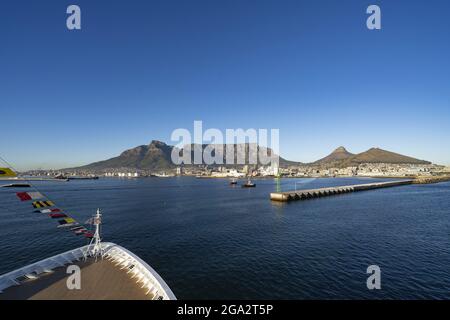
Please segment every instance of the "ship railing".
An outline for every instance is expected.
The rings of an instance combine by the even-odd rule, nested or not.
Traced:
[[[151,294],[153,299],[176,300],[175,296],[163,279],[159,276],[157,272],[141,259],[123,247],[109,243],[102,243],[102,246],[108,246],[108,249],[104,248],[105,252],[104,256],[122,270],[126,271],[136,283],[147,290],[145,294]],[[128,271],[124,270],[128,268]]]
[[[163,279],[159,276],[157,272],[141,259],[126,249],[113,243],[104,242],[101,243],[104,254],[104,257],[116,263],[121,269],[130,274],[132,279],[136,279],[138,284],[147,289],[146,294],[151,294],[153,299],[176,300],[175,296]],[[0,276],[0,294],[6,289],[13,286],[19,285],[24,282],[38,278],[39,274],[50,273],[55,269],[82,259],[89,253],[90,246],[88,245],[59,254],[5,274]],[[128,268],[128,271],[124,270]]]
[[[36,279],[38,275],[45,273],[49,273],[53,272],[53,269],[64,266],[71,263],[75,261],[79,261],[83,256],[85,246],[74,250],[70,250],[61,254],[56,255],[13,271],[0,276],[0,294],[4,290],[12,286],[19,285],[23,282],[29,280]]]

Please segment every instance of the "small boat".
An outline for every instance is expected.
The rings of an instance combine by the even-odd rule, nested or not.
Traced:
[[[167,174],[164,172],[162,173],[157,173],[153,174],[154,177],[165,178],[175,177],[175,175],[173,174]]]
[[[31,187],[31,185],[26,183],[15,183],[17,184],[12,184],[4,185],[0,186],[0,187],[11,188],[27,188]]]
[[[256,184],[251,182],[251,180],[249,180],[244,184],[241,186],[244,188],[248,188],[257,186],[256,185]]]
[[[237,180],[236,179],[232,179],[230,182],[230,185],[237,185]]]
[[[54,179],[57,179],[64,180],[68,181],[68,178],[62,174],[59,174],[55,176]]]
[[[97,180],[100,178],[97,176],[71,176],[66,179],[70,180]]]

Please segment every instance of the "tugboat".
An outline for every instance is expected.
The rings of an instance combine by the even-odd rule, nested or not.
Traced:
[[[256,186],[255,182],[254,184],[249,178],[246,183],[242,185],[243,188],[247,188],[254,187]]]
[[[68,180],[68,178],[61,173],[57,174],[55,177],[54,175],[54,179],[64,180]]]

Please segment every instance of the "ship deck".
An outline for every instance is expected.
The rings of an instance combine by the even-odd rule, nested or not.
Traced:
[[[121,270],[119,266],[107,259],[95,261],[93,258],[89,258],[85,261],[78,261],[71,263],[79,266],[81,271],[81,289],[77,289],[69,290],[66,283],[70,274],[66,273],[68,265],[53,269],[51,273],[45,273],[41,275],[36,279],[28,279],[24,281],[19,285],[10,287],[4,290],[0,295],[0,300],[104,300],[149,300],[153,298],[153,295],[140,286],[125,269]]]

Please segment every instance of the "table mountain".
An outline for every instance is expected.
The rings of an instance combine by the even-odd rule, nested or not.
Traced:
[[[73,168],[71,169],[94,170],[99,171],[109,169],[127,168],[134,169],[163,170],[175,168],[176,166],[171,159],[171,154],[174,146],[168,145],[160,141],[154,140],[148,145],[143,145],[124,151],[118,156],[107,160],[96,162],[77,168]],[[235,164],[239,147],[242,147],[245,153],[246,164],[248,162],[250,149],[250,145],[248,144],[235,144]],[[280,157],[280,166],[299,165],[300,163],[286,160]],[[194,148],[200,148],[204,149],[207,145],[193,145],[191,147],[191,160],[194,161]],[[266,151],[268,155],[271,155],[273,151],[269,148],[267,148],[256,146],[255,150],[259,150]],[[232,167],[240,165],[228,165]],[[217,148],[223,145],[216,145]],[[211,166],[221,166],[220,164]],[[179,151],[182,152],[183,148]]]

